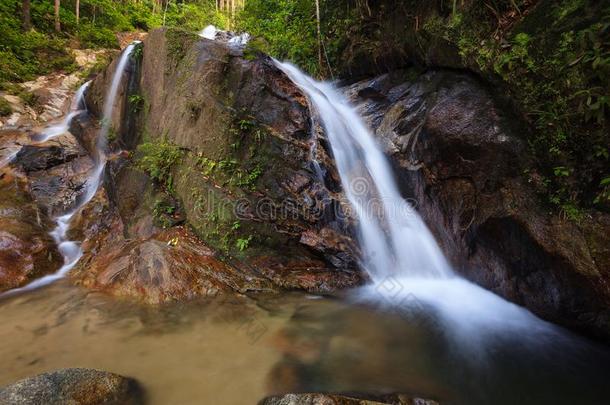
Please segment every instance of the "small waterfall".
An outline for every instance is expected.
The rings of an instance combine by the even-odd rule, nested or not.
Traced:
[[[529,344],[540,343],[542,338],[553,340],[561,339],[555,327],[538,319],[528,311],[458,276],[454,273],[432,235],[417,213],[400,195],[389,162],[359,115],[341,94],[328,83],[317,82],[292,65],[275,61],[276,65],[298,86],[303,90],[318,113],[331,147],[344,190],[358,218],[359,240],[362,253],[361,265],[371,276],[373,283],[357,291],[354,298],[379,304],[412,319],[414,314],[421,319],[428,319],[444,331],[471,355],[478,356],[486,346],[508,335],[517,336],[523,341],[529,340]]]
[[[109,88],[105,97],[104,104],[101,128],[97,138],[96,147],[93,157],[95,165],[92,174],[88,180],[85,191],[83,201],[79,206],[79,208],[91,200],[97,191],[102,179],[106,161],[107,136],[112,123],[112,113],[121,80],[129,59],[135,47],[141,41],[135,41],[126,47],[121,56],[118,63]]]
[[[115,70],[112,81],[105,98],[102,122],[102,126],[98,134],[96,148],[93,155],[94,166],[86,182],[85,191],[78,200],[76,206],[67,213],[56,218],[56,228],[50,233],[64,259],[64,265],[55,273],[41,277],[22,287],[7,291],[0,296],[33,290],[49,284],[62,278],[72,269],[82,256],[82,250],[78,242],[68,240],[68,234],[72,217],[94,197],[101,182],[106,162],[106,155],[107,135],[111,125],[112,113],[121,80],[131,54],[135,46],[140,41],[136,41],[125,48]],[[77,115],[85,111],[84,95],[90,82],[83,85],[75,95],[70,112],[61,124],[48,128],[43,133],[47,140],[68,130],[72,119]],[[58,133],[60,128],[64,129]]]
[[[315,81],[290,63],[275,63],[305,92],[319,115],[329,140],[344,190],[354,210],[359,222],[359,237],[363,254],[362,265],[375,282],[380,282],[388,277],[447,278],[452,277],[453,273],[431,233],[417,213],[400,195],[389,162],[364,123],[353,107],[329,84]]]
[[[202,30],[197,34],[201,37],[207,39],[214,40],[220,38],[224,41],[226,41],[229,45],[237,47],[242,47],[246,45],[249,41],[251,37],[249,33],[245,33],[237,34],[233,32],[221,30],[213,25],[208,25]]]
[[[75,118],[86,111],[84,96],[86,90],[90,84],[90,80],[79,87],[73,98],[68,112],[61,122],[47,127],[39,134],[34,136],[32,139],[35,143],[42,143],[47,141],[68,131],[73,120]],[[17,155],[21,149],[21,146],[17,146],[14,150],[8,153],[4,157],[0,158],[0,168],[10,163]]]
[[[207,25],[203,30],[199,32],[199,36],[200,36],[207,39],[214,40],[216,37],[217,32],[218,34],[218,29],[213,25]]]
[[[68,113],[59,124],[49,126],[43,130],[41,134],[34,139],[37,142],[41,143],[47,141],[68,131],[73,120],[75,118],[82,113],[86,112],[86,107],[84,97],[86,91],[91,82],[89,81],[79,87],[72,100],[70,108]]]

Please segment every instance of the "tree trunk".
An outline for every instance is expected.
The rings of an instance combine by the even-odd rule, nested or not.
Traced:
[[[56,32],[60,32],[61,31],[60,16],[59,11],[60,13],[60,0],[55,0],[54,4],[55,18],[55,30]]]
[[[163,16],[163,21],[162,25],[165,26],[166,22],[166,19],[167,11],[169,3],[172,0],[166,0],[165,5]]]
[[[80,14],[80,0],[76,0],[75,7],[76,23],[79,24]]]
[[[322,42],[321,29],[320,8],[319,4],[319,0],[315,0],[316,12],[317,27],[318,45],[318,58],[320,70],[324,69],[323,68]]]
[[[24,31],[29,31],[31,28],[31,14],[30,12],[31,8],[31,4],[30,0],[23,0],[22,4],[23,20],[23,27]]]

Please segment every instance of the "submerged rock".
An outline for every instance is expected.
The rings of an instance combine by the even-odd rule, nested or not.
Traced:
[[[406,81],[406,75],[398,72],[358,83],[346,89],[347,94],[362,105],[361,110],[380,141],[393,159],[398,179],[405,196],[417,201],[419,210],[456,269],[470,279],[514,302],[525,306],[543,318],[610,339],[610,268],[604,265],[610,256],[607,228],[608,216],[601,213],[586,217],[578,224],[548,212],[536,195],[537,174],[525,170],[532,167],[518,119],[480,83],[469,75],[439,70],[429,72],[414,81]]]
[[[304,393],[300,394],[288,394],[281,396],[268,397],[260,401],[258,405],[438,405],[438,402],[409,396],[401,394],[396,394],[381,396],[375,396],[351,394],[343,395],[315,393]]]
[[[120,405],[138,405],[144,403],[143,391],[136,380],[108,372],[81,368],[70,368],[50,372],[27,378],[0,389],[0,403],[15,405],[61,405],[65,404],[96,405],[109,404]]]

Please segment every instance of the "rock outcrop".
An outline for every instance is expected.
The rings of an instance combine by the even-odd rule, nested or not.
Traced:
[[[607,233],[609,216],[598,213],[587,217],[579,224],[549,213],[536,195],[537,173],[526,172],[528,156],[523,129],[497,98],[474,78],[466,74],[440,70],[430,71],[414,81],[407,81],[405,72],[398,72],[358,83],[348,88],[347,93],[358,103],[362,103],[361,110],[394,162],[396,174],[405,196],[418,202],[419,211],[433,231],[455,268],[468,278],[516,303],[523,305],[544,318],[601,337],[610,338],[610,268],[608,264],[610,240]]]
[[[3,156],[6,163],[0,164],[0,292],[6,290],[22,286],[36,278],[55,271],[61,265],[62,259],[49,232],[53,228],[53,224],[46,212],[36,203],[28,181],[12,169],[8,164],[13,161],[19,147],[18,143],[27,141],[29,137],[25,133],[18,131],[0,131],[0,163]]]
[[[105,263],[135,263],[136,268],[146,261],[130,260],[127,254],[144,249],[158,259],[155,263],[181,263],[171,257],[187,252],[165,247],[164,228],[183,225],[192,230],[201,248],[199,259],[212,260],[214,270],[184,275],[188,280],[203,280],[201,288],[212,294],[227,287],[241,292],[274,288],[301,289],[312,292],[328,292],[362,283],[362,276],[356,269],[357,248],[351,237],[352,225],[342,213],[345,202],[338,185],[339,179],[331,160],[323,147],[317,150],[320,172],[314,168],[310,158],[313,140],[324,135],[312,126],[306,98],[266,55],[244,55],[243,50],[178,30],[158,29],[148,35],[122,80],[113,113],[111,149],[132,151],[110,160],[106,184],[111,206],[116,208],[125,237],[130,239],[128,246],[101,249],[95,253],[113,260],[100,260],[92,267],[97,275],[115,273],[117,267],[102,269]],[[87,95],[88,108],[95,115],[100,115],[105,94],[114,69],[114,63],[93,82]],[[162,176],[139,163],[153,161],[159,155],[174,153],[180,156]],[[136,269],[126,264],[120,272],[134,282],[144,273],[149,274],[154,265]],[[80,136],[87,144],[89,123],[81,123]],[[228,275],[219,283],[212,275],[217,273]],[[101,279],[86,284],[100,286]],[[125,290],[134,291],[133,284]]]
[[[0,403],[15,405],[58,405],[68,404],[91,405],[138,405],[144,403],[143,391],[136,380],[112,373],[90,369],[76,368],[69,368],[50,372],[27,378],[0,389]]]

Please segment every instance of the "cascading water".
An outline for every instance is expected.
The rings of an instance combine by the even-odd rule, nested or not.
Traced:
[[[361,264],[373,280],[373,284],[360,290],[359,299],[372,300],[393,306],[414,307],[438,314],[453,335],[470,344],[479,344],[485,333],[497,333],[509,330],[515,335],[532,336],[553,330],[552,326],[539,320],[528,311],[506,301],[494,294],[457,276],[452,270],[431,233],[417,213],[400,195],[389,162],[354,107],[330,84],[316,81],[291,64],[275,61],[276,65],[307,95],[313,108],[317,111],[328,138],[343,187],[358,219],[359,240],[362,253]]]
[[[42,131],[40,135],[36,138],[34,140],[41,143],[49,140],[68,131],[73,120],[75,118],[86,111],[86,107],[84,97],[85,92],[90,84],[90,80],[79,87],[72,100],[69,112],[59,124],[49,126]]]
[[[36,135],[33,139],[35,143],[43,143],[69,130],[69,128],[74,118],[86,111],[86,108],[84,100],[84,94],[90,83],[89,81],[79,87],[72,100],[69,111],[60,123],[48,126],[38,135]],[[21,149],[21,146],[16,145],[13,149],[0,159],[0,168],[10,163],[17,155]]]
[[[330,84],[317,82],[307,76],[294,66],[287,63],[278,63],[279,67],[299,86],[305,91],[319,114],[329,140],[344,190],[358,217],[361,245],[363,253],[362,265],[376,282],[380,282],[389,276],[428,278],[452,278],[453,273],[429,230],[419,216],[400,195],[388,161],[357,113]]]
[[[0,296],[32,290],[49,284],[64,277],[74,266],[82,256],[82,250],[78,242],[66,239],[72,217],[94,197],[100,185],[106,161],[106,138],[111,125],[112,113],[121,80],[130,56],[139,40],[128,46],[123,52],[114,73],[111,85],[105,98],[102,122],[102,126],[97,137],[96,148],[93,153],[94,166],[87,180],[84,192],[77,201],[76,205],[67,213],[56,218],[56,228],[50,233],[64,259],[64,265],[55,273],[41,277],[22,287],[10,290],[0,295]],[[86,111],[86,106],[84,102],[84,95],[89,83],[85,83],[76,93],[69,113],[62,123],[48,128],[42,132],[42,137],[39,142],[46,141],[68,130],[71,122],[78,114]]]
[[[121,80],[130,57],[135,47],[141,41],[135,41],[125,48],[117,65],[110,87],[107,92],[105,99],[102,120],[102,126],[98,135],[96,144],[96,148],[93,154],[93,158],[95,164],[92,175],[88,179],[82,205],[91,200],[99,188],[106,162],[106,157],[105,153],[107,145],[107,137],[112,121],[112,113]]]

